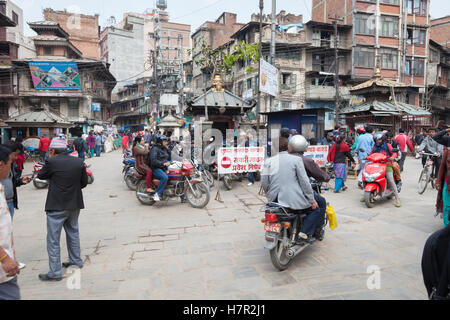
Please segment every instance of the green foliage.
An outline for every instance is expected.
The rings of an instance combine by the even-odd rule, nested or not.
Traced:
[[[222,48],[213,50],[210,45],[206,44],[205,40],[202,36],[193,49],[188,51],[191,56],[194,52],[198,55],[192,61],[203,69],[209,69],[214,74],[219,73],[223,75],[228,75],[232,73],[234,64],[240,61],[245,61],[248,66],[246,72],[251,73],[254,69],[252,65],[259,61],[259,44],[249,44],[244,41],[242,41],[235,45],[233,53],[228,53]]]

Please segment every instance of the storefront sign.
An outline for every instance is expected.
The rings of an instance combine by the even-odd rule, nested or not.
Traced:
[[[81,84],[77,64],[74,62],[29,62],[30,71],[35,90],[81,90]]]
[[[92,103],[92,111],[101,111],[101,103]]]
[[[317,146],[310,146],[308,147],[308,151],[304,153],[304,156],[307,157],[312,158],[319,167],[325,167],[327,160],[329,150],[328,146],[319,145]]]
[[[264,60],[261,59],[261,65],[260,78],[259,76],[260,82],[260,91],[268,94],[273,96],[277,96],[279,91],[278,82],[278,69],[270,64]]]
[[[237,148],[223,148],[219,149],[218,156],[218,168],[219,174],[229,174],[234,173],[253,172],[262,171],[264,163],[265,155],[265,148],[261,147],[250,147],[248,148],[241,147]]]

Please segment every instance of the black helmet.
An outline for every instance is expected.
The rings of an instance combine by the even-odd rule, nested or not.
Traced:
[[[157,139],[157,142],[158,144],[162,144],[163,141],[169,141],[169,138],[166,136],[162,135]]]
[[[281,137],[289,138],[289,137],[291,133],[289,128],[282,128],[280,132]]]

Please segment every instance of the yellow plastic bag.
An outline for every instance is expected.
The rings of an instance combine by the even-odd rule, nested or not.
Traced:
[[[332,230],[336,229],[338,226],[336,215],[332,206],[330,205],[328,205],[326,211],[327,216],[329,221],[329,225]]]

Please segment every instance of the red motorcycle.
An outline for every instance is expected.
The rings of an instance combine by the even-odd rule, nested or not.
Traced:
[[[209,188],[202,179],[200,173],[192,163],[192,162],[187,161],[183,163],[179,162],[172,162],[167,172],[169,179],[166,187],[161,198],[162,201],[167,201],[172,198],[186,197],[186,199],[192,207],[200,209],[206,207],[210,200],[210,193]],[[153,197],[154,194],[147,193],[147,184],[144,175],[139,176],[140,181],[137,186],[136,194],[137,198],[142,204],[151,206],[155,204]],[[156,190],[160,182],[158,179],[152,179],[152,188]]]
[[[33,165],[34,165],[33,169],[33,173],[32,177],[33,181],[33,185],[38,189],[43,189],[47,188],[49,184],[49,180],[42,180],[37,178],[38,174],[42,169],[45,163],[33,161]],[[92,184],[94,181],[94,177],[92,171],[91,172],[90,167],[91,166],[84,163],[86,170],[88,178],[88,184]]]
[[[363,172],[363,183],[365,192],[364,194],[364,198],[367,208],[373,208],[375,204],[375,201],[380,200],[384,198],[391,199],[394,197],[394,191],[388,188],[388,182],[386,176],[387,167],[390,162],[388,161],[389,157],[383,154],[379,153],[375,153],[368,156],[367,160],[372,161],[366,165]],[[397,189],[400,194],[401,189],[401,185],[396,181],[397,185]]]

